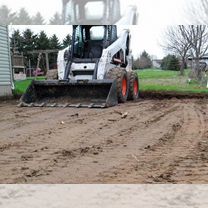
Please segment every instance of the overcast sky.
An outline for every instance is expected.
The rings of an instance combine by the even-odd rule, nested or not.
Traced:
[[[134,55],[139,55],[144,49],[148,51],[147,52],[160,58],[164,55],[163,51],[160,46],[162,37],[165,29],[167,25],[180,24],[184,24],[187,22],[184,14],[189,0],[125,0],[121,0],[122,8],[125,8],[127,5],[132,4],[137,5],[139,13],[139,25],[131,29],[132,37],[132,47]],[[17,11],[19,8],[24,7],[28,10],[31,15],[33,15],[39,11],[47,19],[51,18],[55,12],[61,12],[61,0],[0,0],[0,5],[4,4],[11,8],[13,11]],[[31,27],[35,32],[39,32],[41,30],[45,30],[51,36],[54,32],[61,39],[67,35],[71,31],[69,26],[33,26]],[[11,26],[12,29],[20,28],[22,29],[27,28],[22,26]]]

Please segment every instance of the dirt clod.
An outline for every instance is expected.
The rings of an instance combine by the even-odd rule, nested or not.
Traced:
[[[122,114],[121,118],[123,119],[127,118],[128,114],[128,112],[124,112],[126,113]]]

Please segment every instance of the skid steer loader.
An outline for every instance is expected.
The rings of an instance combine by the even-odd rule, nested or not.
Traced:
[[[113,106],[127,101],[127,99],[131,100],[135,100],[138,98],[139,90],[139,82],[137,74],[132,71],[132,57],[130,49],[130,40],[131,38],[129,30],[123,30],[119,37],[117,35],[117,26],[112,26],[82,25],[84,26],[75,25],[73,28],[72,45],[65,55],[66,67],[59,67],[58,80],[33,81],[25,93],[22,97],[20,106],[49,107],[76,107],[103,108]]]
[[[125,10],[124,14],[122,14],[121,9],[121,5],[120,0],[62,0],[63,9],[62,10],[62,14],[63,24],[74,25],[89,25],[87,24],[94,25],[136,25],[137,23],[138,16],[137,7],[134,5],[129,5],[129,6],[125,8]]]

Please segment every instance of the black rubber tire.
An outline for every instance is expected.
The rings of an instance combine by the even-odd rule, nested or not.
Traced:
[[[125,69],[121,68],[114,68],[112,69],[107,73],[105,78],[108,79],[113,79],[117,81],[117,94],[118,102],[121,103],[125,103],[127,101],[129,90],[129,81],[127,73]],[[125,77],[127,81],[127,89],[125,97],[122,92],[122,82]]]
[[[132,100],[134,101],[138,99],[139,98],[139,81],[138,74],[133,71],[129,72],[128,73],[129,85],[129,89],[128,100]],[[135,95],[134,86],[134,82],[137,81],[138,83],[138,93],[136,94]]]

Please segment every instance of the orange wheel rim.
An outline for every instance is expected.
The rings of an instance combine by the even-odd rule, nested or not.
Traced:
[[[127,79],[125,78],[123,78],[122,83],[122,95],[125,96],[126,96],[127,92]]]
[[[138,81],[136,79],[134,82],[134,94],[137,95],[138,95],[138,88],[139,90]]]

